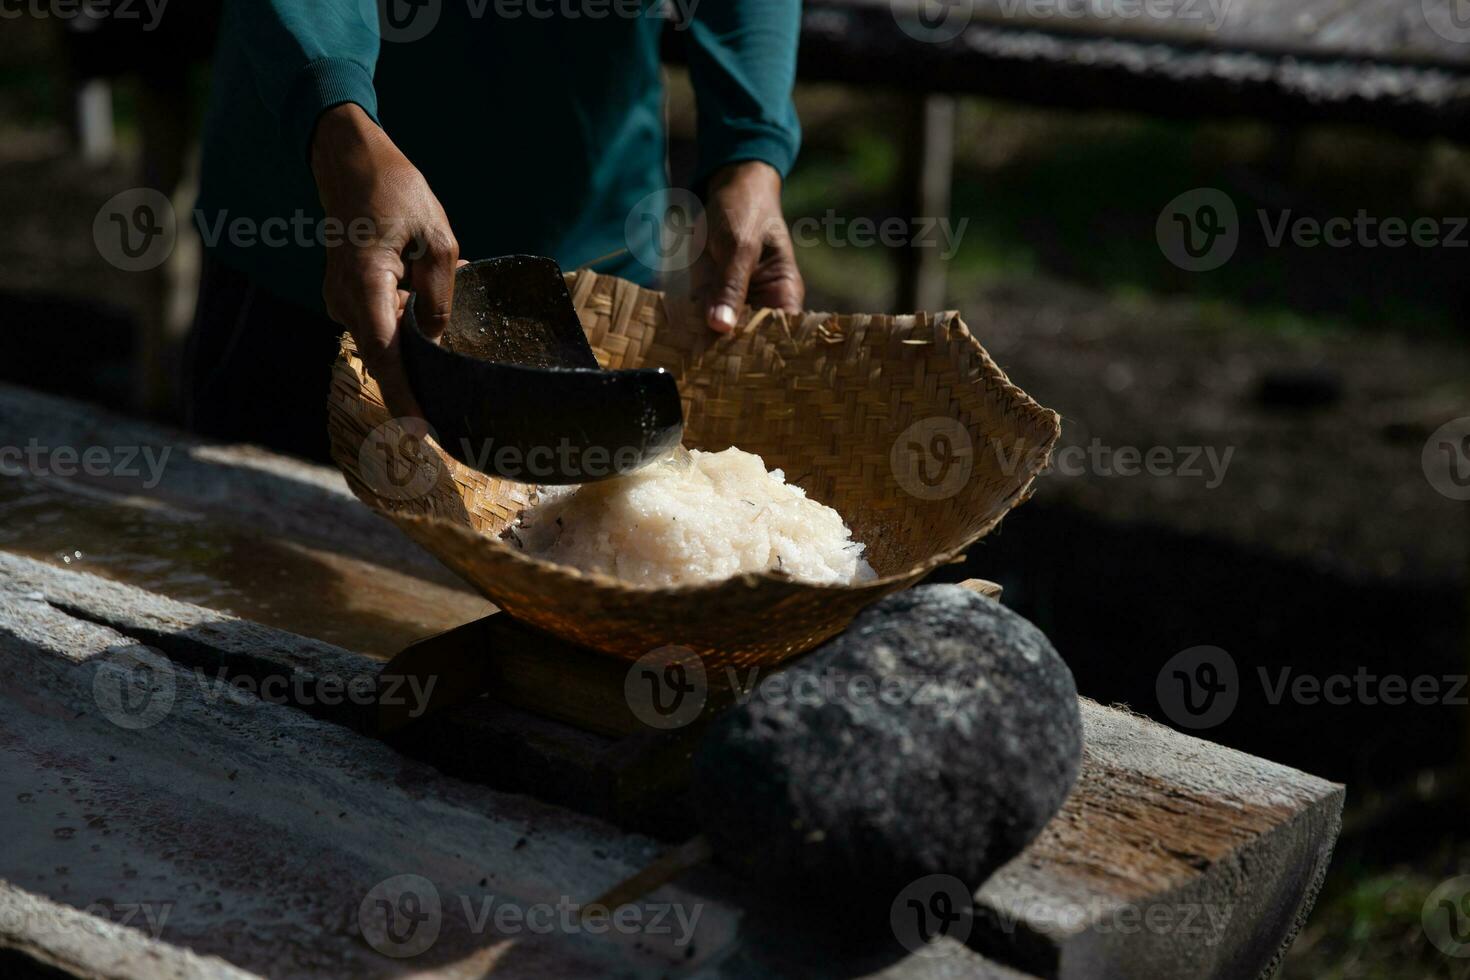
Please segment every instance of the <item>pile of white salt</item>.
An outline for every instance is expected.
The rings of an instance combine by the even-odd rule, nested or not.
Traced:
[[[761,457],[732,447],[718,453],[680,450],[625,477],[569,487],[543,487],[506,537],[533,556],[585,570],[603,573],[643,587],[679,586],[724,579],[743,573],[774,571],[808,582],[828,584],[862,582],[877,576],[863,556],[864,545],[851,539],[851,533],[835,510],[807,497],[802,488],[786,483],[781,469],[767,471]]]

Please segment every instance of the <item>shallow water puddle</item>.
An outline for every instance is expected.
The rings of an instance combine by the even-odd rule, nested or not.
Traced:
[[[247,618],[385,660],[413,640],[488,614],[494,608],[483,598],[353,558],[258,533],[151,501],[54,479],[0,474],[0,549],[72,569],[93,573],[168,597]]]

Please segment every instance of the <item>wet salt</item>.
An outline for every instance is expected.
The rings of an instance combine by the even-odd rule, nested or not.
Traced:
[[[877,577],[837,511],[807,497],[802,488],[786,483],[782,470],[767,470],[761,457],[735,448],[713,453],[680,449],[626,477],[571,487],[542,488],[507,538],[534,556],[649,587],[679,586],[718,580],[749,572],[775,572],[814,583],[847,584]]]

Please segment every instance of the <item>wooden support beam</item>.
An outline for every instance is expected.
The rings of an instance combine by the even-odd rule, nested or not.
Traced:
[[[86,164],[99,168],[114,161],[117,151],[114,120],[112,83],[105,78],[81,78],[73,82],[73,101],[74,105],[73,132],[79,155]]]
[[[918,95],[911,98],[908,134],[899,144],[902,157],[900,198],[905,204],[904,219],[912,221],[914,234],[907,247],[894,251],[899,268],[896,312],[934,312],[946,308],[946,261],[937,240],[919,241],[917,229],[932,226],[930,222],[949,221],[954,145],[955,99],[942,95]]]

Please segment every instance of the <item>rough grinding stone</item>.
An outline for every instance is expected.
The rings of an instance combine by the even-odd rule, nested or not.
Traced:
[[[702,826],[720,856],[754,879],[865,911],[883,911],[906,885],[927,874],[952,874],[974,889],[1031,841],[1062,803],[1079,773],[1082,727],[1072,675],[1041,630],[995,601],[954,585],[921,586],[883,600],[856,618],[848,630],[783,674],[792,681],[786,697],[763,695],[758,684],[753,696],[714,723],[694,759],[695,796]],[[846,685],[839,696],[811,696],[818,680],[869,677],[876,686],[905,682],[912,698],[855,697]]]

